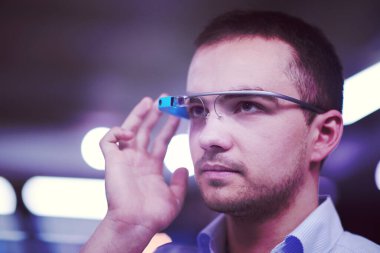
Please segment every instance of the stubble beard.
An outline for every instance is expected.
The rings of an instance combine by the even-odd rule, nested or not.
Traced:
[[[209,184],[214,188],[215,193],[207,193],[202,190],[202,185],[200,185],[202,196],[207,206],[212,210],[230,215],[239,218],[248,219],[260,222],[275,216],[292,204],[301,186],[303,185],[305,176],[302,167],[302,162],[305,156],[305,146],[299,152],[293,162],[294,166],[280,181],[269,184],[266,182],[253,181],[247,186],[231,189],[231,195],[227,197],[217,198],[210,195],[221,194],[216,191],[222,191],[224,186],[223,184],[213,183]],[[219,161],[226,163],[230,166],[233,166],[241,171],[250,171],[243,164],[226,161],[220,158]]]

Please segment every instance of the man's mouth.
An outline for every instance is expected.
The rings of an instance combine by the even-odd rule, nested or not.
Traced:
[[[218,173],[227,174],[229,173],[240,174],[242,173],[239,169],[226,166],[222,164],[215,163],[211,163],[207,162],[207,163],[202,164],[199,169],[200,170],[200,174],[208,173],[212,173],[216,174]]]

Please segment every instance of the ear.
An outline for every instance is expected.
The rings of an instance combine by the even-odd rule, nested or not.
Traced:
[[[335,148],[339,144],[341,137],[343,133],[343,121],[342,116],[340,112],[336,110],[331,110],[323,114],[320,114],[316,116],[311,124],[312,142],[311,161],[316,162],[320,162],[324,160]]]

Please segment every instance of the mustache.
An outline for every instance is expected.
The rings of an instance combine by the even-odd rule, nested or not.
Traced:
[[[212,153],[205,152],[201,158],[194,163],[195,167],[195,169],[200,169],[204,167],[206,163],[213,163],[222,165],[228,168],[242,172],[244,172],[248,170],[248,169],[245,165],[245,164],[239,161],[235,161],[231,159],[220,153],[214,154],[210,154]]]

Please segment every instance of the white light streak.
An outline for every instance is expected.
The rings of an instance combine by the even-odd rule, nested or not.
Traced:
[[[53,177],[48,177],[36,176],[38,177],[33,177],[26,182],[22,190],[22,198],[29,211],[38,216],[63,217],[72,218],[98,219],[102,219],[106,213],[107,209],[107,205],[105,195],[105,191],[104,180],[92,179]]]
[[[343,110],[343,114],[344,124],[347,125],[351,124],[370,114],[380,108],[380,63],[378,63],[360,72],[349,78],[345,81],[344,90]]]

